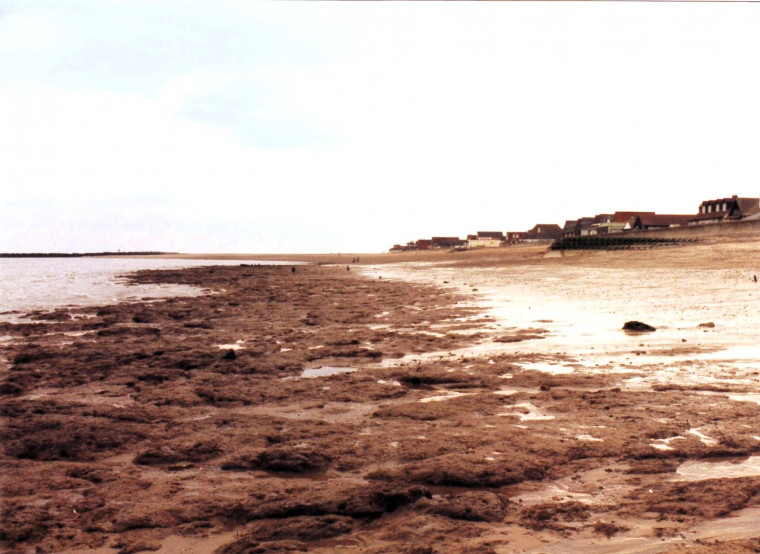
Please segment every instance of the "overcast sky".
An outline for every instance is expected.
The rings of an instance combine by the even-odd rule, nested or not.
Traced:
[[[438,235],[464,235],[481,230],[509,231],[619,210],[694,213],[702,200],[733,195],[760,197],[760,11],[757,4],[671,3],[375,3],[211,1],[5,0],[0,4],[0,251],[164,250],[194,252],[378,252],[400,242]]]

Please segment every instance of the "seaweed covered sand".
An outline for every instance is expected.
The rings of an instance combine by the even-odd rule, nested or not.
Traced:
[[[760,453],[760,403],[724,401],[723,393],[757,394],[757,372],[741,392],[713,386],[662,386],[636,389],[623,384],[630,375],[603,371],[553,374],[526,368],[547,358],[530,349],[470,355],[465,347],[492,338],[493,318],[460,290],[358,275],[342,266],[270,267],[243,265],[138,273],[133,282],[191,284],[208,290],[202,296],[31,314],[37,321],[4,325],[2,333],[13,337],[3,347],[2,389],[2,542],[10,552],[320,552],[540,552],[547,548],[592,552],[617,551],[624,544],[644,552],[753,552],[759,547],[760,476],[751,470]],[[516,322],[517,328],[504,343],[541,341],[546,331]]]

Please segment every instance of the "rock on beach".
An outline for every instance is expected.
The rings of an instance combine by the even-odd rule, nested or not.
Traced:
[[[656,328],[648,324],[638,321],[632,320],[634,321],[628,321],[624,324],[623,329],[624,331],[635,332],[652,332],[656,331]]]

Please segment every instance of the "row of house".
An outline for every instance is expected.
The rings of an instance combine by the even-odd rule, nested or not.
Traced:
[[[464,240],[457,237],[435,237],[409,242],[404,245],[395,244],[390,252],[441,249],[466,249],[498,247],[521,242],[554,241],[565,237],[595,235],[616,233],[634,230],[660,229],[746,220],[760,220],[760,198],[740,198],[735,195],[729,198],[702,201],[696,215],[672,214],[658,214],[648,211],[620,211],[609,214],[600,214],[593,217],[584,217],[574,220],[567,220],[562,228],[555,224],[537,224],[530,231],[521,232],[482,231],[469,235]]]
[[[479,231],[475,234],[467,235],[466,240],[458,237],[433,237],[429,239],[419,239],[402,245],[396,244],[389,250],[393,252],[441,249],[470,249],[477,248],[498,247],[521,242],[550,241],[559,240],[562,236],[562,230],[557,224],[537,224],[530,231],[520,232]]]
[[[703,201],[700,205],[697,214],[658,214],[654,212],[642,211],[620,211],[613,214],[600,214],[593,217],[583,217],[576,220],[567,220],[562,230],[562,237],[595,235],[621,232],[633,230],[662,229],[754,219],[760,219],[760,198],[740,198],[735,195],[730,198],[725,198]]]

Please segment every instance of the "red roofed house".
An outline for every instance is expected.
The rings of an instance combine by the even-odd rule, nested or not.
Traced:
[[[578,220],[566,220],[562,232],[563,237],[569,237],[576,236],[576,229],[578,225]]]
[[[614,233],[621,232],[626,229],[626,224],[633,218],[642,215],[654,215],[654,212],[619,211],[614,214],[611,222],[607,224],[609,233]]]
[[[735,195],[730,198],[703,201],[700,206],[698,214],[689,220],[689,225],[694,225],[735,221],[743,219],[760,219],[760,198],[740,198]]]
[[[529,241],[548,240],[560,240],[562,237],[562,229],[556,224],[537,224],[528,232],[525,240]]]
[[[464,246],[468,243],[462,240],[457,237],[432,237],[431,241],[433,249],[442,248],[452,248]]]
[[[614,218],[614,214],[599,214],[594,217],[593,222],[588,230],[588,234],[591,235],[607,234],[610,232],[609,229],[610,224],[612,224]]]
[[[666,228],[686,226],[693,216],[689,215],[643,213],[635,216],[631,217],[624,227],[625,230],[668,229]]]

